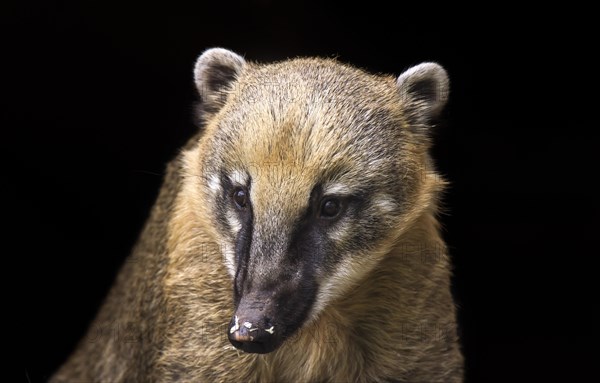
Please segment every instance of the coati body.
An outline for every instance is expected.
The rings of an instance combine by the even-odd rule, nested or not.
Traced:
[[[52,381],[261,382],[450,382],[462,381],[462,362],[455,322],[455,309],[450,290],[450,268],[445,246],[438,232],[437,201],[445,183],[436,173],[428,153],[430,125],[446,103],[448,84],[446,73],[438,64],[426,63],[410,69],[398,77],[376,76],[330,59],[297,59],[266,65],[250,63],[231,51],[215,48],[203,53],[195,66],[195,80],[200,96],[201,130],[168,166],[165,182],[139,241],[87,335]]]

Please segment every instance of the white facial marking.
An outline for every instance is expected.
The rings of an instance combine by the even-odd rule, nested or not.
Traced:
[[[241,224],[233,211],[228,211],[226,214],[228,224],[229,224],[232,229],[236,234],[240,231],[242,227]]]
[[[329,302],[342,294],[345,288],[354,284],[368,274],[378,262],[379,257],[383,256],[385,253],[381,251],[373,251],[370,255],[358,253],[353,257],[343,260],[336,266],[336,270],[319,288],[315,302],[311,310],[309,318],[314,321],[320,312],[329,304]]]
[[[325,185],[323,192],[324,195],[332,194],[336,194],[345,195],[351,194],[351,190],[346,185],[338,183],[333,183],[331,184]]]
[[[208,181],[208,185],[211,191],[215,194],[219,193],[221,189],[221,185],[219,177],[215,175],[211,175]]]
[[[338,296],[339,292],[338,286],[345,284],[351,280],[352,274],[352,268],[353,266],[351,260],[347,259],[338,265],[334,274],[325,281],[319,288],[315,303],[313,305],[310,316],[311,320],[315,320],[317,316],[334,297]]]
[[[330,233],[330,237],[334,240],[338,242],[342,242],[349,233],[349,229],[348,231],[350,225],[346,222],[342,221],[340,221]]]
[[[221,249],[223,256],[225,265],[228,271],[232,278],[236,277],[235,276],[235,261],[234,263],[235,255],[235,251],[234,246],[230,246],[227,242],[223,241],[221,243]]]
[[[229,177],[230,181],[235,185],[247,185],[248,181],[248,175],[244,172],[238,170],[234,170]]]
[[[396,205],[389,196],[383,195],[377,195],[373,200],[373,205],[378,208],[378,210],[382,213],[390,213],[394,211],[396,207]]]

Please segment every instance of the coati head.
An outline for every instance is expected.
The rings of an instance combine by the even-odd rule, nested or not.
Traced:
[[[227,336],[235,347],[251,353],[267,353],[276,349],[282,342],[364,278],[391,249],[395,241],[430,204],[440,187],[428,157],[428,128],[447,100],[448,82],[446,72],[437,64],[427,63],[411,68],[398,77],[373,75],[331,59],[295,59],[267,65],[250,63],[231,51],[215,48],[202,53],[195,66],[195,82],[201,98],[200,106],[204,132],[198,147],[186,154],[187,187],[212,228],[212,234],[221,246],[224,261],[232,279],[233,308]]]

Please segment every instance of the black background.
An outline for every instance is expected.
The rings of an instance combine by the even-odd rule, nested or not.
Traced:
[[[455,266],[454,284],[462,331],[468,381],[583,381],[592,374],[598,355],[588,347],[597,334],[597,303],[593,302],[595,243],[598,210],[596,118],[592,119],[595,61],[587,53],[597,48],[584,9],[526,10],[500,7],[440,10],[441,19],[433,16],[433,4],[416,11],[399,4],[282,5],[266,0],[235,4],[158,5],[150,3],[62,2],[26,3],[6,8],[2,19],[4,47],[2,61],[9,66],[2,77],[10,102],[4,104],[2,150],[10,179],[2,184],[9,193],[8,210],[15,213],[7,241],[16,245],[4,256],[24,262],[19,271],[5,268],[7,278],[19,273],[26,293],[16,310],[26,379],[32,382],[45,381],[83,334],[141,228],[156,195],[164,165],[195,130],[191,110],[195,95],[191,76],[194,60],[205,48],[227,46],[251,60],[268,61],[309,55],[332,56],[375,72],[398,73],[421,61],[438,61],[449,71],[452,91],[443,126],[436,131],[434,154],[440,171],[453,183],[445,199],[448,212],[442,219]]]

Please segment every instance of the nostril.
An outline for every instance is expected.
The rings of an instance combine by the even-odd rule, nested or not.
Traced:
[[[229,338],[239,342],[250,342],[255,340],[255,336],[256,335],[244,328],[241,328],[233,332],[230,332],[229,337]]]
[[[238,318],[236,315],[230,323],[229,333],[228,335],[230,339],[239,342],[253,342],[258,336],[260,334],[259,327],[248,321],[243,321]]]

